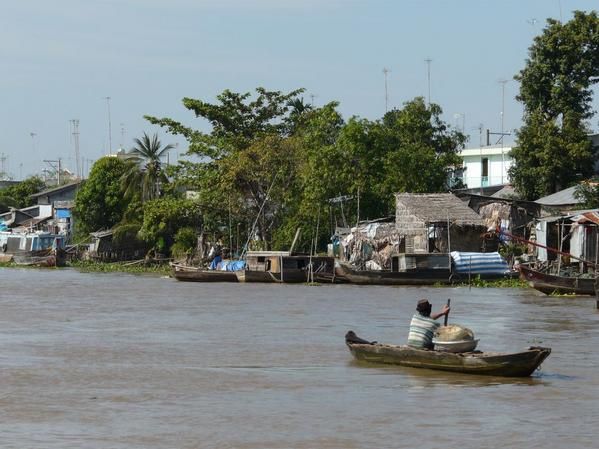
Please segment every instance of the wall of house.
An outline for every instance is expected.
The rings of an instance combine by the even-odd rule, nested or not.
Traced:
[[[463,182],[469,188],[473,188],[484,187],[508,183],[508,171],[512,164],[512,160],[505,152],[502,160],[501,154],[494,155],[472,156],[463,156],[463,163],[464,170],[463,177]],[[483,176],[482,168],[483,168],[482,159],[488,159],[488,168],[487,177]]]
[[[397,230],[399,235],[405,236],[405,252],[410,253],[428,252],[428,229],[426,223],[415,216],[402,204],[400,202],[396,202],[396,222]]]

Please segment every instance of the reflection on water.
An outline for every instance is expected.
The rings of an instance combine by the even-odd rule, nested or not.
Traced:
[[[360,368],[371,370],[375,375],[398,376],[406,380],[405,385],[412,387],[426,387],[439,384],[444,385],[471,387],[483,387],[510,384],[511,385],[536,385],[549,384],[540,371],[533,374],[533,376],[525,378],[510,378],[494,376],[472,375],[464,375],[459,373],[407,367],[393,366],[374,364],[362,361],[351,360],[350,365]]]
[[[547,298],[526,290],[328,286],[314,287],[302,286],[178,283],[170,279],[112,274],[83,274],[70,270],[0,270],[0,435],[3,447],[86,448],[286,448],[509,447],[578,448],[595,447],[599,377],[596,370],[599,341],[599,316],[591,299]],[[354,362],[342,339],[349,328],[365,338],[392,343],[404,343],[416,300],[428,296],[436,309],[452,298],[450,321],[474,329],[482,350],[511,352],[539,343],[553,348],[551,355],[531,378],[506,379]]]

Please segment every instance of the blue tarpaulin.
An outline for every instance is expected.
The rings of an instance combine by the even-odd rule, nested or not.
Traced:
[[[452,251],[451,256],[453,261],[455,273],[464,274],[494,274],[501,275],[506,274],[509,270],[508,264],[498,252],[487,253],[469,252],[462,252]]]
[[[220,266],[218,269],[222,271],[239,271],[244,269],[245,267],[245,261],[241,260],[236,260],[234,261],[225,261],[221,262]]]

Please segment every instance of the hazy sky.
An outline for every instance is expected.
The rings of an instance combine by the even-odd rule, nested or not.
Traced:
[[[86,165],[108,152],[108,96],[110,108],[113,150],[122,145],[130,149],[134,137],[159,131],[163,143],[179,143],[175,153],[184,153],[187,144],[144,121],[143,114],[172,117],[200,129],[209,129],[180,104],[182,97],[189,97],[212,101],[224,88],[244,93],[260,86],[273,90],[307,89],[306,102],[313,94],[316,106],[336,99],[345,118],[355,115],[377,120],[385,113],[384,67],[388,67],[389,108],[395,107],[417,96],[428,96],[427,64],[424,59],[430,58],[431,100],[442,106],[445,120],[472,135],[468,146],[479,146],[478,124],[499,132],[502,106],[502,79],[510,79],[523,67],[533,36],[541,32],[547,17],[568,20],[575,9],[588,11],[599,6],[596,0],[150,0],[3,0],[0,16],[0,157],[5,154],[4,169],[16,178],[42,171],[44,159],[62,159],[67,168],[75,169],[74,148],[70,120],[79,119],[80,149]],[[514,98],[519,88],[516,81],[505,83],[505,130],[520,127],[521,107]],[[597,130],[597,118],[593,118],[592,127]]]

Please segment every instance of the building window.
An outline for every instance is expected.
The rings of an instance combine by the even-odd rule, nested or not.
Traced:
[[[481,162],[481,169],[482,177],[488,177],[488,158],[483,158]]]

